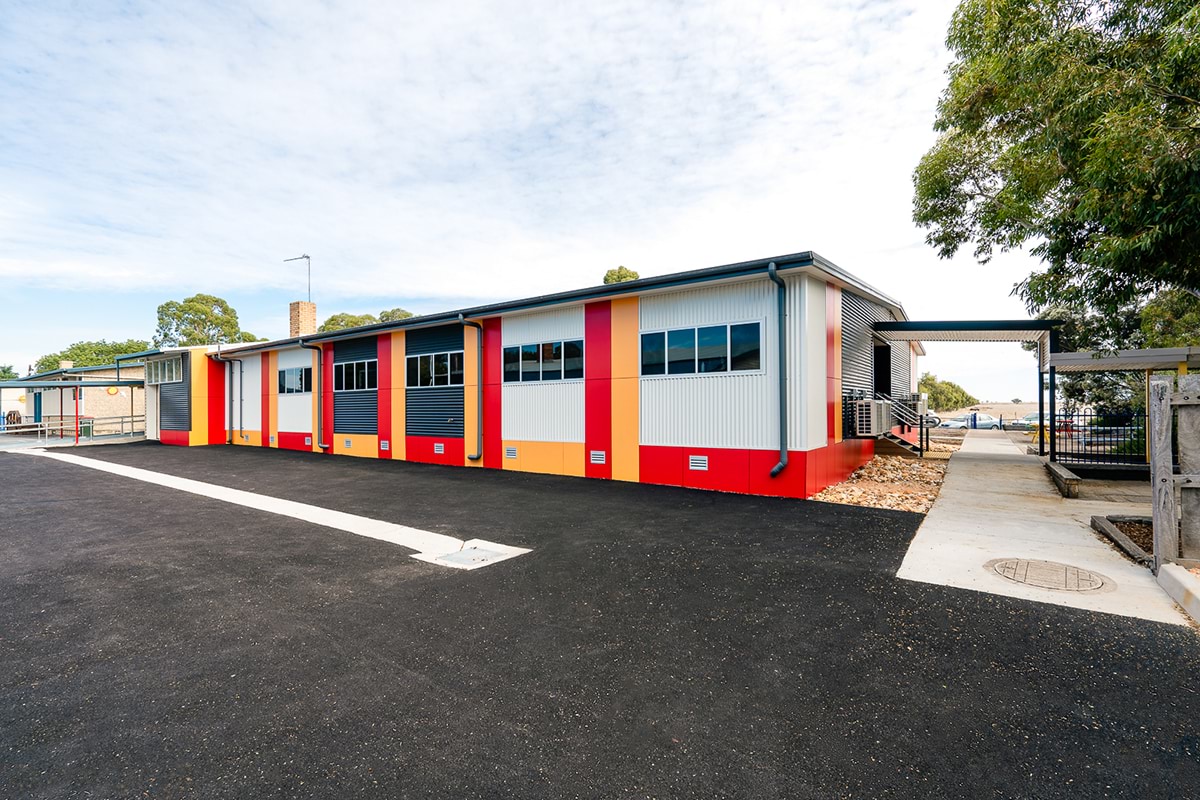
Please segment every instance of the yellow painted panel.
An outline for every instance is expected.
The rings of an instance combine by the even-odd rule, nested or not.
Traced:
[[[827,320],[827,324],[831,326],[834,334],[833,363],[832,376],[840,381],[842,377],[842,347],[843,325],[841,296],[842,292],[840,288],[830,285],[827,290],[833,295],[832,303],[827,306],[827,312],[832,314],[831,318]]]
[[[638,298],[632,297],[611,300],[612,406],[612,448],[611,459],[613,480],[639,481],[639,327]]]
[[[261,445],[262,435],[260,431],[254,431],[248,430],[240,431],[235,429],[233,433],[233,441],[234,445],[253,446],[257,447]]]
[[[342,455],[374,458],[378,458],[378,436],[371,434],[357,434],[335,433],[333,443],[333,454]]]
[[[189,438],[189,445],[194,446],[208,444],[208,359],[206,355],[206,348],[195,348],[190,351],[191,428]]]
[[[477,345],[480,331],[470,326],[464,326],[464,464],[468,466],[483,467],[483,458],[472,460],[467,457],[476,453],[479,399],[478,394],[478,362]]]
[[[406,397],[405,392],[406,370],[405,349],[406,343],[404,330],[391,333],[392,390],[391,395],[391,438],[389,445],[393,460],[406,460]]]
[[[278,370],[278,353],[273,351],[268,354],[268,367],[267,374],[261,377],[268,389],[268,410],[267,429],[269,447],[278,447],[278,382],[277,378]]]
[[[584,443],[563,443],[563,475],[585,477],[586,448]]]
[[[503,469],[510,470],[559,475],[563,474],[563,462],[564,442],[536,442],[512,440],[503,440],[503,446],[506,452],[510,448],[516,448],[517,458],[503,458]]]

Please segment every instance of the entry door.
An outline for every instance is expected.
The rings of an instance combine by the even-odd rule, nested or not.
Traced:
[[[891,377],[891,345],[886,343],[881,344],[876,343],[874,347],[874,393],[891,396],[892,392]]]

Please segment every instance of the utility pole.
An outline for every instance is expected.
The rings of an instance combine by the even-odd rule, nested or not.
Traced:
[[[307,263],[307,278],[308,286],[307,299],[311,304],[311,260],[309,254],[304,254],[295,258],[284,259],[284,263],[304,259]]]

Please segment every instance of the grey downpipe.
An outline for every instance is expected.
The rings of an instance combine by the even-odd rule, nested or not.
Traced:
[[[458,316],[459,322],[465,326],[470,326],[477,329],[477,353],[476,362],[477,374],[476,391],[477,395],[476,408],[477,423],[476,428],[476,453],[467,455],[467,460],[476,461],[482,459],[483,439],[482,425],[483,421],[483,373],[482,360],[483,350],[482,346],[483,326],[477,322],[465,319],[464,315],[460,313]]]
[[[328,450],[331,446],[324,441],[324,428],[323,409],[324,405],[323,392],[323,371],[324,360],[323,351],[320,346],[306,343],[302,339],[297,341],[301,348],[312,350],[319,353],[317,375],[317,431],[318,447],[322,450]]]
[[[787,373],[786,326],[786,284],[778,275],[775,263],[771,261],[768,266],[768,276],[777,286],[777,331],[779,370],[778,390],[779,394],[779,411],[778,415],[779,437],[779,462],[770,470],[770,475],[773,479],[788,466],[788,440]]]
[[[235,361],[239,366],[239,398],[241,398],[243,388],[244,368],[242,360],[238,358],[231,358],[222,356],[219,345],[214,357],[216,361],[232,365]],[[232,385],[228,393],[228,420],[229,426],[227,436],[227,444],[233,445],[233,429],[232,425],[233,409],[233,400]],[[239,403],[239,428],[244,433],[242,418],[244,414],[244,404]],[[231,366],[230,371],[230,384],[233,376]]]

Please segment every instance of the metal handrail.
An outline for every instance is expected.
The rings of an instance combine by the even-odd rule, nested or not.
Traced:
[[[80,440],[90,440],[103,436],[134,436],[145,432],[146,415],[142,414],[103,417],[61,416],[56,420],[47,420],[6,426],[2,433],[9,434],[33,434],[38,441],[47,441],[56,436],[62,439],[70,437]],[[105,433],[99,433],[100,428],[113,428],[117,430]]]

